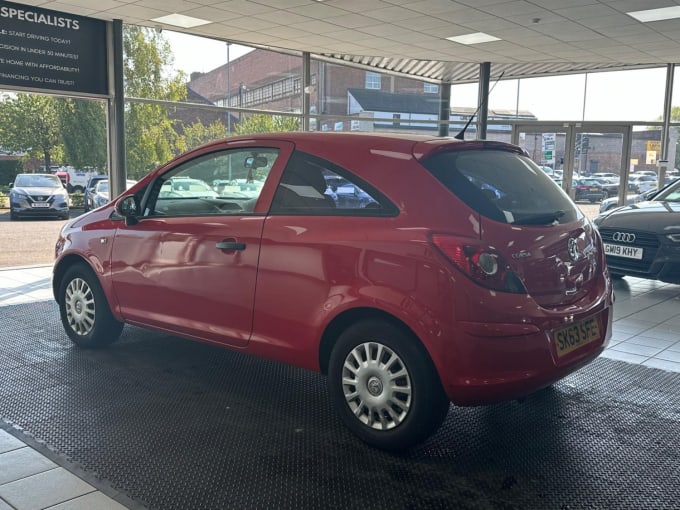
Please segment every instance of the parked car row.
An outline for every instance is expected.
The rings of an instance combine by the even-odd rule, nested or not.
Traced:
[[[63,180],[55,173],[45,174],[23,173],[17,175],[10,185],[10,219],[15,220],[26,218],[49,218],[68,219],[71,206],[70,197]],[[95,175],[89,179],[83,198],[83,208],[85,212],[103,205],[109,202],[108,176],[104,175]],[[126,184],[127,190],[138,181],[128,180]]]
[[[575,201],[586,200],[592,203],[599,202],[612,196],[616,196],[618,193],[618,183],[615,184],[603,179],[591,178],[575,178],[572,184],[575,194]]]

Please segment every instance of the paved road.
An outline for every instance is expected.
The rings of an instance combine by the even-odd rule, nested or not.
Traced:
[[[52,263],[54,256],[54,245],[60,230],[66,220],[42,220],[32,219],[17,221],[10,221],[8,209],[0,209],[0,267],[13,267]],[[591,218],[597,215],[599,204],[578,204],[582,211]],[[83,213],[81,209],[71,210],[71,217],[75,217]]]
[[[13,267],[52,263],[54,256],[54,246],[60,230],[67,220],[57,220],[29,219],[17,221],[9,221],[9,209],[0,209],[0,267]],[[75,217],[83,213],[81,209],[71,210],[71,217]]]

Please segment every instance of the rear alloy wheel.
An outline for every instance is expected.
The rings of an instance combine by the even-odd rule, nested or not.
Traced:
[[[85,348],[94,348],[107,345],[118,339],[124,325],[114,318],[99,282],[92,270],[83,265],[79,264],[68,269],[61,283],[59,294],[60,313],[63,326],[68,336],[75,344]]]
[[[368,320],[349,327],[339,338],[330,358],[328,381],[331,398],[343,422],[359,437],[372,446],[387,450],[402,450],[424,441],[440,427],[449,409],[449,401],[444,393],[436,371],[429,357],[416,338],[394,325],[383,321]]]
[[[603,191],[601,200],[605,200],[605,199],[609,198],[609,195],[607,191]]]

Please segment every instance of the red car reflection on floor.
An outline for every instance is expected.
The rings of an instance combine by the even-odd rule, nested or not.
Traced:
[[[563,191],[517,147],[503,143],[422,136],[342,133],[281,133],[242,136],[213,142],[182,155],[153,172],[108,205],[68,222],[57,241],[53,285],[66,333],[78,346],[99,347],[117,339],[125,323],[163,331],[327,373],[330,394],[341,418],[352,431],[371,445],[387,449],[404,449],[428,438],[442,424],[451,404],[476,405],[517,398],[544,388],[596,358],[611,337],[612,290],[599,234]]]

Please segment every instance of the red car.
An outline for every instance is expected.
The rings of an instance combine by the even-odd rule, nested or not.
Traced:
[[[408,135],[337,133],[278,133],[236,137],[210,143],[178,157],[152,173],[108,205],[69,222],[56,243],[53,288],[67,335],[80,347],[97,347],[115,341],[125,322],[327,373],[330,395],[345,425],[369,444],[386,449],[403,449],[427,439],[442,424],[450,404],[477,405],[518,398],[550,385],[598,357],[611,336],[613,293],[599,233],[559,187],[516,146],[495,142]],[[360,200],[340,200],[328,182],[342,181]]]

